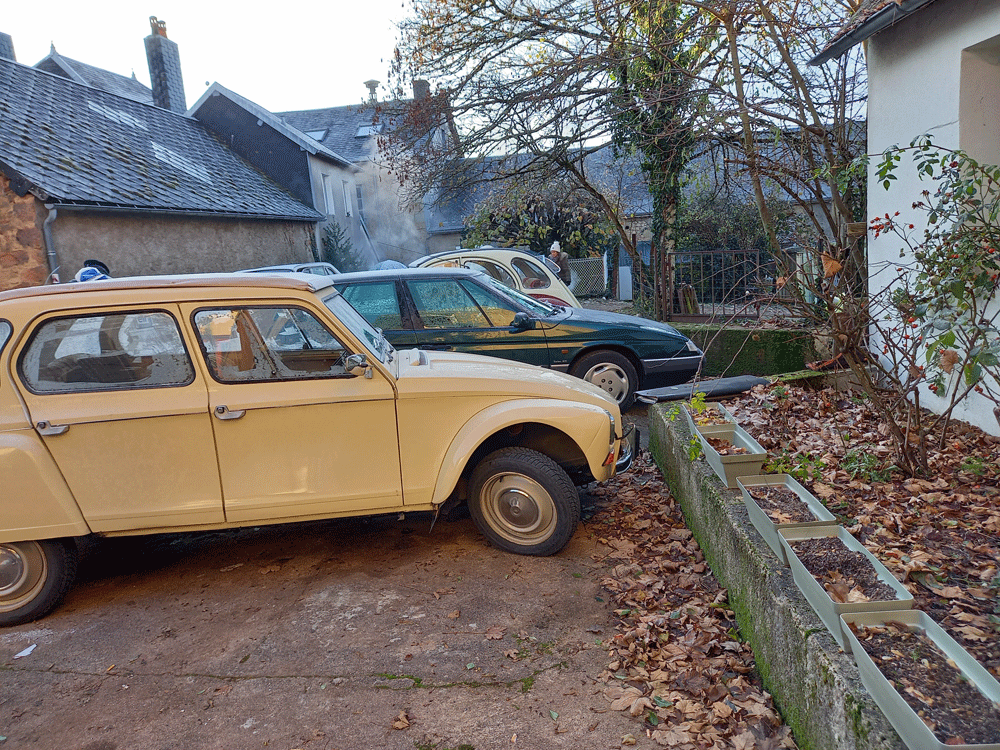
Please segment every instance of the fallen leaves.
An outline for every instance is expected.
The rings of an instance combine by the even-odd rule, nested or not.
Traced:
[[[753,739],[745,748],[795,748],[789,730],[782,723],[768,695],[752,675],[754,658],[748,646],[739,642],[733,613],[726,607],[726,592],[719,587],[656,467],[644,456],[638,458],[631,471],[592,492],[614,496],[589,522],[599,541],[607,548],[607,572],[601,582],[610,595],[619,623],[616,634],[610,641],[605,696],[613,710],[626,712],[641,721],[657,745],[685,750],[736,745],[739,736]]]
[[[785,385],[780,390],[764,385],[725,403],[727,408],[773,456],[782,456],[788,466],[801,468],[796,477],[833,512],[844,526],[914,594],[914,607],[928,613],[996,677],[1000,678],[1000,469],[1000,440],[964,423],[952,421],[946,441],[937,436],[929,441],[930,476],[910,478],[892,470],[893,448],[886,429],[861,394],[848,391],[813,391]],[[852,474],[842,468],[849,456],[862,454],[877,457],[876,472]]]
[[[392,729],[399,730],[407,729],[410,725],[410,721],[406,711],[404,710],[399,713],[397,718],[392,724]]]

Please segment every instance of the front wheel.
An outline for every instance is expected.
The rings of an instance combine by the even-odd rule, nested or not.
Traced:
[[[621,412],[627,411],[634,402],[639,379],[635,368],[626,356],[612,350],[598,350],[584,355],[572,367],[570,374],[596,385],[611,396],[618,404]]]
[[[580,518],[580,501],[578,492],[566,472],[548,457],[534,450],[521,447],[511,447],[499,450],[486,457],[472,473],[468,506],[474,522],[481,532],[493,545],[514,553],[541,556],[551,555],[562,549],[574,534]]]
[[[61,600],[72,584],[76,574],[78,556],[76,546],[71,541],[57,540],[32,541],[0,543],[0,626],[9,626],[25,623],[43,616],[51,611]]]

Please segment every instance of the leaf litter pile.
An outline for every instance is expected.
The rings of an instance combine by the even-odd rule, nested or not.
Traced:
[[[632,470],[591,491],[600,501],[595,515],[587,521],[589,529],[608,550],[604,561],[610,570],[601,582],[609,594],[619,621],[616,635],[609,644],[609,665],[602,677],[609,685],[606,695],[613,709],[628,711],[641,722],[645,733],[660,745],[686,750],[704,749],[769,750],[797,747],[754,671],[753,653],[738,637],[734,614],[727,606],[726,591],[720,588],[684,521],[680,507],[672,498],[656,465],[644,454],[637,458]]]
[[[896,576],[914,596],[914,608],[926,612],[995,677],[1000,677],[1000,440],[964,423],[953,422],[942,447],[938,438],[930,440],[929,477],[908,478],[892,466],[892,446],[886,429],[860,392],[795,388],[785,385],[756,386],[752,391],[725,403],[741,425],[757,438],[775,461],[764,470],[788,472],[822,501],[844,527]],[[964,699],[950,681],[932,680],[917,688],[917,668],[896,677],[896,687],[910,702],[920,695],[926,707],[960,705]],[[878,651],[878,642],[868,643],[876,663],[891,661],[894,651]],[[1000,741],[995,724],[990,742]]]
[[[710,446],[718,452],[720,456],[744,454],[748,453],[747,449],[739,446],[735,446],[731,441],[721,438],[706,436],[706,440]]]

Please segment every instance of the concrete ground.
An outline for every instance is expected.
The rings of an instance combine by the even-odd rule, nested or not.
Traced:
[[[653,746],[626,712],[611,712],[597,678],[608,661],[603,643],[614,635],[613,619],[599,584],[604,553],[584,523],[567,548],[551,558],[522,558],[489,547],[470,521],[440,522],[430,535],[428,516],[398,519],[346,520],[221,532],[98,541],[84,547],[79,580],[62,606],[41,621],[0,631],[0,748],[59,748],[67,750],[224,749],[471,748],[619,748],[635,732],[641,748]]]

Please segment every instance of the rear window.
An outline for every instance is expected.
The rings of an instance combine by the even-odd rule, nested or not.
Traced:
[[[36,329],[19,363],[20,374],[30,391],[38,394],[180,386],[193,382],[194,370],[173,317],[162,310],[68,317],[47,320]]]
[[[6,321],[0,320],[0,352],[2,352],[6,343],[9,339],[12,332],[12,325]]]

